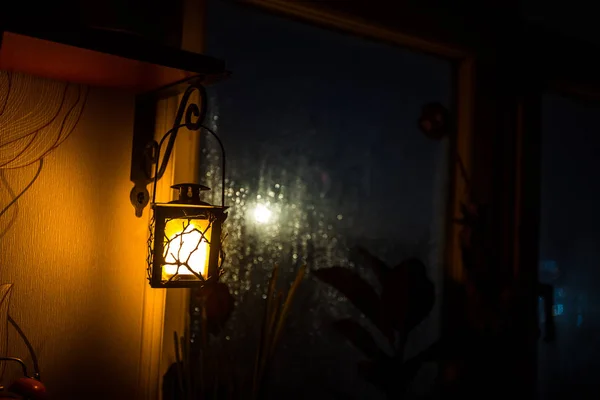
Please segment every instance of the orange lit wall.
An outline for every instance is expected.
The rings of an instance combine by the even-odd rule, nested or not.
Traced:
[[[131,94],[92,87],[82,119],[69,139],[45,159],[44,167],[38,180],[0,222],[4,228],[8,219],[15,218],[14,224],[0,240],[0,283],[14,283],[10,312],[29,336],[40,358],[42,377],[55,399],[135,399],[137,394],[142,344],[142,321],[145,287],[145,265],[148,216],[136,218],[129,200],[129,192],[132,186],[129,180],[133,118],[134,98]],[[28,183],[37,169],[35,165],[20,170],[6,171],[5,176],[17,192]],[[9,355],[29,359],[28,353],[12,328],[10,334]],[[0,184],[0,204],[3,208],[10,196]],[[19,370],[10,368],[8,372],[15,374]]]
[[[13,218],[15,222],[0,240],[0,283],[14,283],[9,311],[28,335],[40,359],[42,377],[53,399],[91,400],[96,399],[158,400],[163,373],[174,360],[172,337],[174,329],[181,332],[185,326],[188,291],[182,290],[167,294],[165,290],[151,290],[146,279],[145,263],[149,213],[147,208],[142,218],[136,218],[128,197],[133,184],[129,180],[133,129],[134,97],[132,93],[93,87],[81,120],[70,138],[46,158],[40,177],[11,210],[0,219],[0,233]],[[180,41],[183,49],[201,52],[203,37],[203,0],[185,0],[181,2],[163,2],[154,6],[165,9],[156,15],[170,22],[164,26],[174,43]],[[182,133],[179,138],[171,162],[158,186],[157,200],[169,201],[173,193],[168,187],[176,181],[196,179],[199,141],[197,135]],[[178,98],[163,100],[157,107],[157,138],[169,129],[177,108]],[[30,181],[36,171],[36,164],[20,170],[5,171],[5,176],[14,190],[18,192]],[[14,329],[10,328],[8,355],[24,358],[31,369],[28,353]],[[10,201],[11,196],[0,182],[0,210]],[[19,369],[10,366],[2,382],[19,375]],[[181,19],[177,17],[178,7],[184,8]]]

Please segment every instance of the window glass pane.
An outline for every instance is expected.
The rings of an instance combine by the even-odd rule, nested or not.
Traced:
[[[221,136],[227,151],[227,202],[232,206],[228,220],[224,282],[229,285],[236,300],[236,309],[219,341],[239,365],[252,366],[263,311],[266,283],[275,263],[280,266],[280,284],[287,289],[300,265],[306,264],[310,272],[298,291],[274,361],[274,367],[268,387],[274,398],[329,398],[383,398],[383,392],[359,375],[359,363],[367,358],[332,328],[334,320],[351,317],[365,326],[385,353],[392,354],[389,342],[342,294],[313,276],[311,272],[325,267],[342,266],[358,272],[379,291],[381,287],[369,265],[351,251],[358,244],[393,267],[408,257],[418,257],[425,263],[428,275],[435,285],[436,302],[428,318],[411,333],[406,350],[407,358],[416,354],[438,339],[448,155],[448,140],[434,141],[420,133],[417,122],[423,104],[431,102],[450,103],[453,71],[446,61],[328,30],[224,2],[211,1],[208,8],[207,53],[225,59],[234,75],[227,81],[209,88],[211,105],[210,126]],[[220,153],[212,138],[205,139],[203,177],[213,189],[213,202],[220,203]],[[436,365],[425,365],[415,379],[414,392],[430,392],[436,376]],[[199,327],[198,315],[192,317],[192,326]]]
[[[583,102],[553,94],[546,94],[543,104],[543,121],[541,185],[540,281],[553,286],[554,303],[552,312],[556,330],[556,341],[551,343],[539,342],[539,380],[542,399],[575,398],[586,398],[591,388],[597,388],[600,365],[598,338],[600,334],[600,291],[600,245],[600,185],[600,163],[598,157],[600,150],[597,121],[600,116],[600,104]],[[546,322],[540,306],[541,326],[542,330]]]

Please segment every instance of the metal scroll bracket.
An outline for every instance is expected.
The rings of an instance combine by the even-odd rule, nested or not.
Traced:
[[[148,187],[154,180],[155,163],[160,162],[155,139],[156,119],[156,109],[158,101],[182,93],[187,93],[190,87],[198,86],[205,81],[204,76],[194,76],[163,88],[136,96],[135,103],[133,138],[130,179],[134,186],[130,193],[130,200],[135,210],[135,214],[138,218],[142,217],[143,212],[150,202],[151,198]],[[182,111],[186,106],[182,104],[178,111],[172,133],[163,157],[167,162],[172,150],[177,131],[181,125]],[[161,168],[157,181],[165,170]]]

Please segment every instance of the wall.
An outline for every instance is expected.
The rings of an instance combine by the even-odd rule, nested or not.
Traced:
[[[132,399],[136,397],[141,349],[142,309],[146,287],[145,270],[147,227],[147,211],[142,219],[136,218],[129,200],[129,192],[132,185],[129,181],[134,99],[132,94],[92,87],[83,117],[70,138],[46,158],[40,177],[18,202],[18,212],[15,222],[0,241],[0,283],[14,283],[10,309],[13,316],[29,336],[40,358],[42,377],[54,398],[69,399]],[[19,191],[33,176],[36,166],[4,172],[12,188]],[[26,350],[13,330],[10,336],[9,355],[29,359]],[[3,208],[9,200],[5,187],[0,187],[0,203]]]
[[[145,268],[148,210],[137,220],[129,201],[129,175],[132,135],[134,98],[132,94],[96,88],[91,92],[84,116],[71,138],[46,159],[41,175],[35,184],[0,221],[0,283],[14,282],[11,312],[31,339],[40,359],[42,376],[54,398],[79,399],[157,399],[162,374],[173,360],[172,331],[185,327],[187,291],[176,291],[167,298],[167,291],[150,289],[145,278]],[[152,1],[141,4],[139,0],[92,5],[76,0],[60,0],[85,20],[96,25],[130,30],[161,42],[193,51],[201,50],[202,34],[203,0]],[[186,181],[194,178],[197,138],[182,132],[168,168],[157,190],[157,199],[162,202],[171,199],[173,180]],[[178,99],[172,98],[157,106],[157,139],[170,128]],[[35,165],[22,170],[7,171],[5,175],[10,185],[17,191],[29,182],[35,171]],[[25,347],[11,328],[9,354],[29,359]],[[10,195],[0,181],[0,210],[10,201]],[[53,15],[62,7],[41,9],[31,17]],[[19,374],[17,368],[10,368],[4,380]],[[7,12],[20,11],[22,7],[14,3]],[[3,234],[13,219],[15,223]],[[163,341],[163,331],[169,335]]]

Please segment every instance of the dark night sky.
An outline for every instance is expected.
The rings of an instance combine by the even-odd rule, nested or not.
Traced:
[[[233,168],[243,160],[257,161],[268,155],[286,153],[289,161],[297,156],[328,174],[331,182],[330,194],[343,210],[358,199],[370,211],[362,216],[372,221],[378,232],[370,230],[369,235],[416,236],[410,229],[427,230],[431,222],[436,172],[443,170],[443,151],[440,144],[427,139],[418,131],[416,123],[422,104],[436,100],[447,104],[451,98],[451,67],[445,61],[421,55],[417,56],[402,49],[325,30],[215,1],[211,3],[209,24],[208,53],[226,60],[233,73],[233,77],[216,88],[222,118],[220,128],[225,140],[232,134],[238,138],[228,143]],[[321,190],[319,181],[313,180],[313,190]]]

